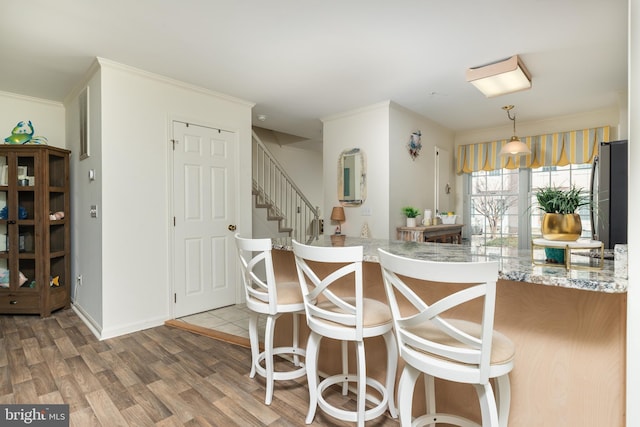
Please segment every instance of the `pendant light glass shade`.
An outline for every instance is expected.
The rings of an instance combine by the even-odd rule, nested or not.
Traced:
[[[517,136],[513,136],[509,142],[503,146],[499,154],[499,155],[503,156],[508,155],[526,155],[531,154],[531,151],[526,144],[521,141]]]
[[[531,154],[531,151],[526,144],[519,139],[516,135],[516,116],[511,117],[510,111],[515,107],[512,105],[508,105],[501,108],[506,111],[509,119],[513,121],[513,135],[508,143],[504,145],[500,151],[499,156],[506,156],[511,155],[515,156],[526,155]]]

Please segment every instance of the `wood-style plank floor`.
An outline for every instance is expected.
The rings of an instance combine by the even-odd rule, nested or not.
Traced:
[[[111,339],[99,341],[72,310],[62,310],[45,319],[28,315],[0,315],[0,403],[5,404],[69,404],[71,426],[84,427],[93,426],[303,426],[308,404],[308,393],[305,379],[276,382],[273,403],[269,406],[264,405],[265,386],[262,378],[249,378],[250,350],[242,346],[170,326],[161,326]],[[354,424],[340,422],[317,411],[313,426],[349,426]],[[368,422],[367,426],[397,426],[398,422],[387,415]],[[353,408],[354,399],[336,394],[329,400]]]

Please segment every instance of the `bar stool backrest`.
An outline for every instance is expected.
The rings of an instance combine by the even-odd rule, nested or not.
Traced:
[[[236,234],[235,237],[238,256],[241,265],[242,279],[243,285],[245,292],[246,303],[248,308],[259,312],[274,315],[278,312],[277,305],[277,291],[271,253],[272,247],[271,239],[267,238],[261,239],[251,239],[243,238]]]
[[[293,245],[295,259],[298,276],[303,296],[308,327],[323,336],[345,340],[363,340],[363,293],[362,272],[363,246],[349,247],[320,247],[304,245],[294,240]],[[328,263],[321,266],[317,263]]]
[[[435,376],[461,382],[485,384],[488,380],[490,371],[498,264],[494,262],[435,262],[405,258],[378,249],[384,284],[392,314],[400,356],[416,367]],[[451,319],[447,312],[478,298],[483,298],[481,319],[478,325],[470,328],[471,322]],[[450,284],[451,291],[438,300],[428,302],[415,291],[417,286],[428,286],[428,283],[417,283],[409,279]],[[453,284],[468,284],[463,290]]]

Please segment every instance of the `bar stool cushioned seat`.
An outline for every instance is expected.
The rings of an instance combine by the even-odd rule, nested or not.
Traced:
[[[271,253],[272,247],[271,239],[251,239],[243,238],[236,234],[235,239],[241,268],[247,308],[251,310],[249,325],[249,332],[252,355],[251,378],[257,373],[265,378],[266,382],[265,404],[271,405],[275,380],[290,380],[304,376],[306,372],[305,366],[300,360],[300,356],[305,356],[306,350],[300,347],[299,340],[299,316],[304,314],[304,305],[298,282],[276,282]],[[291,346],[274,347],[274,332],[277,319],[282,315],[291,312],[293,316],[293,333]],[[288,354],[292,356],[294,368],[290,370],[276,371],[274,365],[274,356]],[[266,315],[266,320],[264,340],[264,351],[260,351],[258,328],[258,321],[259,315]]]
[[[356,422],[358,426],[364,426],[364,422],[378,417],[388,409],[393,418],[398,417],[394,402],[394,394],[398,355],[394,336],[391,314],[386,303],[374,299],[364,298],[362,269],[363,247],[319,247],[304,245],[293,240],[293,246],[297,271],[304,300],[306,317],[310,331],[306,352],[307,376],[310,398],[309,409],[306,419],[307,425],[313,421],[317,407],[333,417],[345,421]],[[383,336],[387,351],[387,364],[385,384],[366,376],[366,364],[364,338]],[[342,358],[342,373],[329,376],[318,383],[318,352],[322,337],[332,338],[341,342]],[[349,382],[356,383],[356,411],[349,411],[330,404],[323,395],[326,389],[333,385],[342,384],[342,394],[347,395]],[[356,374],[349,373],[347,347],[348,342],[355,343],[357,366]],[[366,409],[367,387],[377,392],[379,399],[372,408]]]
[[[399,415],[402,427],[444,424],[466,427],[507,427],[510,402],[509,372],[514,368],[515,346],[506,336],[493,330],[498,264],[494,262],[434,262],[406,258],[378,249],[384,284],[392,314],[400,355],[405,362],[398,388]],[[478,396],[481,410],[481,424],[461,416],[436,412],[435,377],[449,381],[472,384]],[[478,323],[452,318],[448,312],[476,299],[482,300]],[[416,382],[421,373],[425,376],[426,414],[412,420],[413,394]],[[444,296],[439,295],[428,302],[418,294],[419,287],[434,286],[433,282],[446,285],[447,291]],[[490,379],[494,379],[495,393]]]

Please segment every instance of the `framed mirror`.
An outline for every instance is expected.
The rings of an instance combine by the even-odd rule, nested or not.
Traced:
[[[343,206],[357,206],[362,204],[366,198],[366,159],[363,151],[358,148],[344,150],[339,157],[338,166],[338,199]]]

